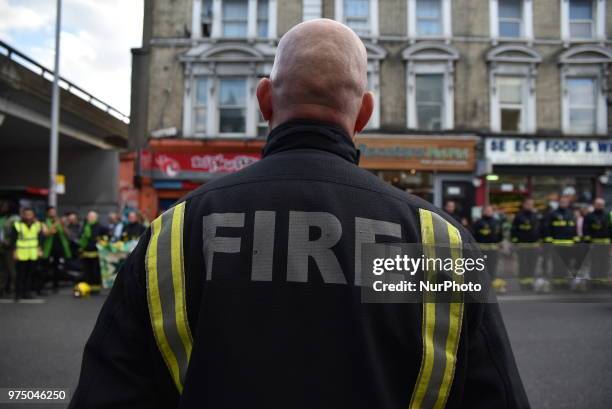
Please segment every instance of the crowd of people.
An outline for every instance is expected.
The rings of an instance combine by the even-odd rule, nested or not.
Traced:
[[[556,206],[550,206],[540,213],[535,207],[533,199],[527,198],[522,201],[520,210],[510,222],[504,213],[490,205],[484,207],[480,218],[470,225],[464,217],[459,216],[456,210],[456,203],[450,201],[445,204],[445,210],[460,223],[469,228],[487,259],[487,269],[492,279],[493,287],[500,292],[506,291],[506,280],[498,276],[499,261],[504,249],[503,242],[512,243],[510,250],[505,254],[517,254],[516,273],[520,287],[524,290],[548,291],[552,288],[563,288],[584,289],[587,282],[594,287],[602,287],[609,284],[610,264],[610,251],[612,240],[612,212],[606,211],[606,204],[603,198],[596,198],[590,207],[573,205],[569,196],[561,196]]]
[[[43,297],[49,284],[53,292],[57,292],[62,280],[87,282],[94,294],[101,290],[101,278],[98,243],[135,240],[146,230],[145,222],[136,211],[127,212],[124,221],[116,211],[109,214],[107,224],[101,224],[97,211],[89,211],[86,215],[85,220],[81,222],[77,213],[70,211],[59,217],[55,207],[48,207],[43,218],[39,220],[32,208],[26,207],[21,208],[18,214],[11,214],[9,202],[0,202],[0,297],[13,296],[15,300],[32,298],[33,292]]]

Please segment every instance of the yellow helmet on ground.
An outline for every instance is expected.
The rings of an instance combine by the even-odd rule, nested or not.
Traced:
[[[85,282],[79,282],[79,283],[75,285],[73,291],[74,297],[79,298],[88,297],[91,293],[91,288],[89,284]]]

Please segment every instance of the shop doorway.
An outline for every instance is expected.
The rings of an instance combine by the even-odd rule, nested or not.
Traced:
[[[472,220],[471,215],[475,197],[475,189],[473,184],[471,181],[449,180],[442,180],[442,206],[449,200],[455,201],[457,212],[461,217],[467,219],[470,223]]]

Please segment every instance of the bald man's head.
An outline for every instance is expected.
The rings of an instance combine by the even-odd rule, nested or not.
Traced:
[[[373,109],[373,99],[371,94],[366,91],[367,83],[367,52],[359,37],[347,26],[329,19],[316,19],[299,24],[286,33],[280,40],[270,78],[261,81],[257,92],[261,110],[265,119],[269,121],[272,128],[290,119],[303,118],[336,123],[344,127],[351,136],[365,127]]]

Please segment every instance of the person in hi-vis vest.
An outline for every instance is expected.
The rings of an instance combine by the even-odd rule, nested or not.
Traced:
[[[40,244],[40,237],[43,232],[43,225],[36,219],[34,211],[30,208],[24,208],[21,215],[21,219],[15,222],[13,226],[14,246],[14,257],[16,266],[15,300],[32,298],[30,292],[38,261],[43,253]]]

